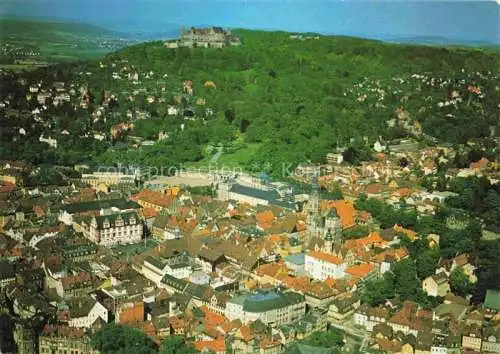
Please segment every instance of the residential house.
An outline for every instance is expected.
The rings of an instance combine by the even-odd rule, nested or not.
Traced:
[[[70,275],[57,279],[55,286],[56,292],[59,297],[63,298],[67,298],[81,296],[83,297],[88,295],[93,289],[93,282],[90,274],[86,272],[81,272],[75,275]]]
[[[360,300],[354,295],[347,295],[341,296],[334,299],[329,306],[328,314],[328,319],[332,322],[343,321],[347,317],[352,315],[360,305]]]
[[[462,349],[471,349],[480,352],[482,347],[482,330],[480,326],[474,325],[470,325],[465,327],[462,333]]]
[[[476,268],[473,263],[472,257],[466,254],[462,254],[453,258],[450,270],[450,272],[454,271],[455,269],[459,269],[468,277],[470,282],[472,283],[476,283],[477,281],[477,277],[475,273]]]
[[[201,265],[204,272],[209,273],[215,272],[216,266],[226,261],[224,254],[218,250],[214,250],[207,248],[202,248],[198,253],[196,259],[197,263]]]
[[[347,267],[347,263],[339,257],[320,251],[311,251],[305,255],[305,270],[308,275],[314,279],[319,280],[324,280],[328,278],[337,279],[345,277],[345,271]]]
[[[355,324],[364,328],[368,331],[372,331],[375,325],[381,323],[386,323],[389,318],[389,312],[385,307],[380,307],[374,308],[364,304],[357,309],[354,314],[354,322]]]
[[[127,302],[120,304],[116,311],[115,316],[115,323],[127,325],[125,324],[134,324],[141,323],[145,321],[145,309],[144,302],[140,301],[135,301],[133,302]]]
[[[149,279],[159,286],[166,274],[167,275],[179,279],[186,279],[191,275],[193,271],[191,266],[185,261],[170,261],[161,257],[157,256],[147,256],[144,260],[142,267],[139,271],[148,279]]]
[[[98,354],[99,352],[93,349],[90,342],[90,336],[86,334],[83,328],[75,328],[63,325],[54,325],[46,324],[44,327],[39,337],[38,347],[39,353],[44,354],[62,353],[71,354]]]
[[[109,311],[105,306],[98,301],[90,298],[73,298],[68,302],[69,312],[69,316],[68,325],[71,327],[87,328],[89,329],[100,325],[100,320],[104,323],[108,323],[109,317]]]
[[[165,209],[170,207],[175,200],[175,196],[164,193],[151,190],[147,189],[143,189],[145,190],[140,191],[136,197],[138,204],[145,208],[152,208],[158,211]]]
[[[439,272],[439,273],[429,276],[422,281],[422,287],[425,293],[426,292],[428,296],[438,297],[444,297],[450,290],[450,286],[448,278],[444,272]]]
[[[497,324],[496,326],[483,327],[483,331],[482,352],[487,353],[500,353],[500,325]]]
[[[394,332],[401,332],[406,335],[411,334],[417,338],[419,332],[422,328],[421,319],[418,315],[418,305],[415,303],[409,301],[405,301],[401,309],[400,309],[392,316],[387,320],[387,324],[392,328]]]
[[[302,276],[306,274],[305,265],[305,254],[303,253],[298,253],[290,255],[284,257],[286,267],[289,269],[291,275],[296,276]]]
[[[307,305],[310,308],[327,310],[329,305],[335,298],[339,293],[339,291],[335,289],[330,287],[326,282],[320,281],[312,281],[305,291],[301,291],[305,296]]]

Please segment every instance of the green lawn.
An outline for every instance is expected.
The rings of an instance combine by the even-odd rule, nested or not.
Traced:
[[[195,162],[186,164],[185,167],[190,168],[209,168],[207,167],[218,168],[226,167],[233,168],[244,168],[249,158],[255,154],[261,145],[262,144],[256,143],[252,143],[248,144],[245,144],[239,148],[239,144],[233,148],[235,150],[230,153],[224,151],[216,163],[211,163],[212,155],[207,154],[202,160]]]
[[[220,165],[232,167],[241,167],[245,165],[249,158],[255,154],[261,145],[257,143],[253,143],[249,144],[246,144],[246,146],[238,149],[232,153],[226,154],[228,153],[223,153],[218,161],[219,166]]]

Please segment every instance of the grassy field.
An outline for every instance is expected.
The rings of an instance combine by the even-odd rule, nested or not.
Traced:
[[[225,148],[219,159],[215,162],[212,161],[212,154],[207,154],[202,160],[192,163],[186,164],[186,167],[191,168],[223,168],[221,167],[230,168],[242,168],[246,166],[248,161],[258,150],[261,144],[257,143],[251,143],[247,144],[238,144],[233,148],[229,148],[229,153]]]
[[[223,153],[218,161],[219,165],[231,167],[240,167],[246,164],[249,158],[255,154],[259,148],[261,144],[255,143],[250,143],[243,147],[237,149],[231,153]]]
[[[102,57],[106,54],[131,43],[132,42],[119,40],[118,34],[98,27],[84,24],[25,19],[0,16],[0,49],[17,50],[30,49],[38,53],[24,57],[18,54],[10,54],[2,51],[1,55],[6,55],[17,61],[13,66],[2,66],[3,68],[15,70],[32,69],[32,65],[24,64],[18,67],[17,60],[45,61],[49,63],[97,59]]]

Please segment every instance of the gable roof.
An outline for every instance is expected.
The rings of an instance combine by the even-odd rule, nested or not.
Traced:
[[[284,292],[272,290],[261,290],[249,295],[244,295],[233,298],[228,302],[235,303],[241,303],[243,306],[243,311],[248,312],[256,312],[256,313],[268,311],[300,303],[305,301],[304,295],[294,292]]]
[[[330,263],[334,264],[339,265],[343,263],[343,260],[336,256],[332,255],[319,251],[311,251],[309,255],[314,258],[320,260]]]
[[[60,206],[60,209],[70,214],[80,213],[90,211],[97,211],[103,209],[108,209],[113,207],[117,208],[121,210],[138,209],[140,208],[140,205],[132,201],[123,199],[114,199],[110,200],[99,200],[90,202],[69,204]]]
[[[363,263],[363,264],[351,266],[352,267],[347,268],[345,272],[353,276],[364,277],[368,275],[374,269],[374,265],[367,263]]]
[[[109,227],[111,228],[116,227],[117,221],[123,220],[125,226],[140,223],[137,212],[133,211],[131,212],[119,213],[107,215],[103,215],[95,216],[95,219],[97,223],[97,228],[100,230],[105,228],[104,225],[106,221],[109,222]]]
[[[224,352],[226,351],[225,340],[223,339],[216,339],[214,340],[208,340],[198,341],[194,342],[194,346],[197,351],[202,352],[205,350],[216,353]]]
[[[489,309],[494,309],[492,310],[500,311],[500,290],[498,290],[488,289],[486,295],[484,303],[484,306]]]
[[[175,197],[171,195],[147,189],[144,189],[139,192],[136,198],[139,201],[143,201],[150,204],[162,207],[167,207],[171,205],[175,199]]]

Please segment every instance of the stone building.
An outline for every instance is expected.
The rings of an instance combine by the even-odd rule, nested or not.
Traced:
[[[179,41],[171,41],[164,43],[167,48],[189,47],[190,48],[196,47],[197,48],[223,48],[223,47],[240,45],[241,43],[240,39],[234,36],[230,30],[225,30],[221,27],[199,28],[192,27],[189,29],[181,31],[181,37]]]

